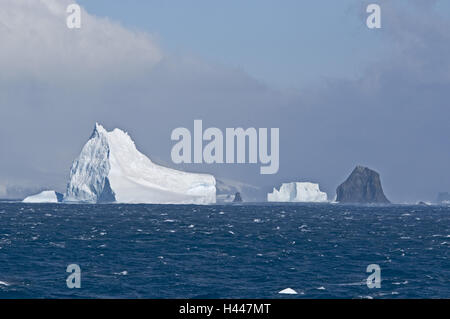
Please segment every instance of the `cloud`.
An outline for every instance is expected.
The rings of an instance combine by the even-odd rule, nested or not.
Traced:
[[[145,33],[130,31],[104,18],[98,18],[82,11],[82,29],[73,30],[66,27],[66,7],[74,1],[64,0],[19,0],[4,0],[1,5],[0,18],[0,33],[2,40],[2,49],[0,53],[0,65],[2,69],[2,78],[6,77],[20,80],[25,76],[37,79],[45,78],[49,81],[66,81],[89,80],[89,75],[96,74],[98,80],[108,76],[124,76],[139,70],[144,72],[152,67],[162,59],[163,53],[151,35]],[[126,64],[127,68],[119,67]]]
[[[86,116],[95,105],[89,102],[93,92],[103,87],[103,83],[116,79],[116,83],[140,73],[144,73],[151,69],[163,59],[163,53],[151,35],[145,33],[130,31],[111,21],[92,16],[83,11],[82,16],[83,27],[78,30],[71,30],[66,27],[66,7],[74,1],[62,0],[3,0],[0,5],[0,37],[2,41],[0,53],[0,132],[0,145],[2,149],[0,156],[0,178],[11,184],[44,184],[61,180],[61,164],[56,164],[61,158],[66,159],[67,145],[63,141],[71,128],[70,121],[78,121],[77,114],[81,117]],[[67,144],[75,141],[68,137]]]

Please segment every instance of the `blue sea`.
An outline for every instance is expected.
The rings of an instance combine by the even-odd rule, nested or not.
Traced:
[[[328,204],[295,205],[267,204],[207,206],[133,205],[81,205],[0,203],[0,298],[450,298],[450,208],[435,206],[348,206]],[[65,282],[70,274],[65,271],[69,264],[77,264],[81,269],[81,289],[69,289]],[[368,289],[366,267],[371,264],[378,264],[381,270],[381,288]],[[298,295],[283,295],[278,292],[286,288],[293,288]]]

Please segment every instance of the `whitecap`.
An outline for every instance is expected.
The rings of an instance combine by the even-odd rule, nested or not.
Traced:
[[[399,293],[394,291],[394,292],[379,293],[378,296],[382,296],[393,295],[398,295]]]
[[[395,282],[391,284],[395,285],[405,285],[409,283],[408,280],[406,280],[402,282]]]
[[[65,243],[63,242],[58,243],[52,242],[48,243],[52,246],[60,248],[65,248]]]
[[[10,284],[6,282],[2,281],[0,281],[0,286],[10,286]]]
[[[319,287],[318,286],[317,290],[325,290],[327,289],[323,286]]]
[[[363,286],[367,284],[364,280],[363,282],[359,282],[347,283],[337,284],[337,286]]]

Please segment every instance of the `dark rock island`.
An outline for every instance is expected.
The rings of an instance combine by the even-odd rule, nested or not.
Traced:
[[[235,195],[233,202],[235,203],[239,203],[243,202],[240,192],[237,192]]]
[[[360,166],[357,166],[345,182],[340,185],[337,189],[337,197],[336,201],[342,203],[363,203],[388,204],[391,202],[386,198],[381,185],[380,177],[378,173],[368,168]]]

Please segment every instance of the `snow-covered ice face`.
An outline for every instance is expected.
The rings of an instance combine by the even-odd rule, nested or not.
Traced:
[[[325,192],[321,192],[318,184],[307,182],[293,182],[289,183],[283,183],[279,190],[274,188],[272,193],[268,193],[267,198],[268,202],[327,202],[327,195]]]
[[[101,125],[96,124],[93,134],[83,148],[78,158],[73,162],[68,187],[64,198],[65,202],[109,203],[113,202],[124,203],[169,204],[211,204],[216,202],[216,182],[213,175],[189,173],[172,169],[155,164],[146,156],[138,151],[134,142],[128,134],[118,128],[108,133]]]
[[[252,164],[260,163],[267,166],[261,166],[260,171],[261,174],[276,174],[279,169],[279,128],[270,128],[270,145],[268,145],[268,128],[249,128],[245,130],[242,128],[226,128],[225,134],[218,128],[208,128],[203,133],[203,127],[202,120],[194,120],[194,126],[193,143],[191,131],[186,128],[178,128],[174,129],[171,135],[172,141],[179,141],[173,147],[171,153],[172,161],[177,164],[183,163],[230,164],[236,163],[241,164],[249,163]],[[210,142],[203,148],[203,141]],[[248,154],[248,163],[247,161],[246,154]],[[224,134],[225,136],[225,146],[224,143]]]

